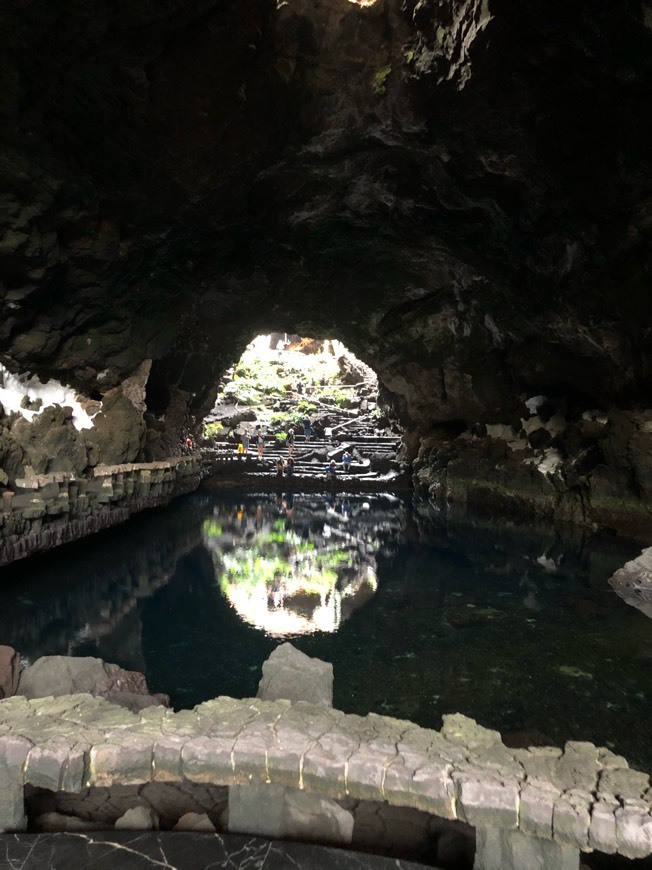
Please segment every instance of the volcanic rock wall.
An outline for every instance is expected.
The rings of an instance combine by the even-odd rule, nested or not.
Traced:
[[[171,0],[154,6],[145,0],[90,9],[79,0],[57,9],[11,0],[0,10],[0,117],[0,355],[9,369],[58,378],[109,409],[124,397],[121,384],[148,361],[136,454],[100,462],[168,456],[181,428],[210,409],[219,376],[257,331],[282,331],[340,339],[378,372],[384,399],[407,430],[405,459],[418,459],[417,483],[434,495],[507,504],[649,537],[647,469],[651,453],[647,409],[651,352],[649,276],[652,188],[646,96],[652,89],[652,36],[649,0],[534,1],[517,7],[498,0],[353,1]],[[553,433],[539,410],[534,432],[528,402],[542,396],[565,423]]]

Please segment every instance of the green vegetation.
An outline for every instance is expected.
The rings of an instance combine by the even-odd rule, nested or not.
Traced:
[[[222,525],[211,519],[208,519],[204,521],[202,528],[203,532],[209,537],[219,537],[222,535],[223,531]]]
[[[271,425],[283,428],[300,424],[304,417],[316,415],[324,405],[334,408],[346,407],[350,397],[349,392],[340,386],[341,374],[337,360],[332,353],[315,353],[311,354],[289,351],[281,353],[262,353],[248,349],[227,377],[227,381],[217,398],[218,403],[229,403],[254,408],[274,408],[270,415]],[[297,385],[305,391],[297,398]]]
[[[220,566],[217,578],[221,589],[227,598],[237,590],[246,594],[260,593],[275,584],[282,583],[286,593],[303,592],[309,594],[325,595],[336,585],[341,567],[353,567],[358,557],[356,548],[341,549],[341,545],[318,548],[312,540],[305,540],[296,531],[287,529],[283,518],[279,518],[267,529],[258,531],[250,540],[241,540],[234,548],[220,554]],[[213,539],[229,533],[230,525],[210,516],[204,522],[202,528],[205,538]]]
[[[392,71],[392,66],[390,64],[381,68],[375,73],[374,80],[373,90],[376,95],[380,96],[385,94],[387,81]]]
[[[223,423],[218,422],[214,422],[205,424],[203,430],[203,434],[204,438],[212,439],[216,439],[220,437],[224,429]]]
[[[302,541],[298,535],[285,530],[284,521],[279,521],[270,531],[259,533],[249,546],[242,546],[222,555],[223,572],[219,578],[220,587],[227,597],[230,589],[235,586],[252,591],[256,588],[266,587],[282,579],[288,588],[307,593],[324,594],[334,586],[338,578],[338,566],[352,564],[353,555],[347,551],[337,550],[317,550],[312,542]],[[204,531],[210,535],[205,522]]]

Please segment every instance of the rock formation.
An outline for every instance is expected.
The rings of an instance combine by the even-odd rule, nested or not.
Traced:
[[[649,537],[652,416],[647,407],[650,369],[650,122],[644,98],[652,86],[652,15],[648,0],[504,3],[499,0],[324,0],[245,0],[113,4],[91,9],[76,0],[57,10],[14,0],[0,9],[0,306],[0,356],[9,370],[56,378],[103,407],[92,432],[77,437],[46,407],[50,457],[66,442],[70,466],[157,459],[169,454],[181,428],[210,409],[218,378],[253,335],[262,330],[339,338],[378,373],[385,403],[406,428],[405,459],[416,460],[416,483],[435,496],[511,506]],[[7,416],[0,422],[0,467],[9,481],[29,465],[40,466],[24,424]]]
[[[79,693],[84,693],[105,698],[115,704],[137,712],[146,707],[162,705],[169,706],[169,697],[163,694],[152,695],[142,673],[126,670],[114,664],[92,657],[43,656],[22,671],[15,693],[29,699],[55,697]]]

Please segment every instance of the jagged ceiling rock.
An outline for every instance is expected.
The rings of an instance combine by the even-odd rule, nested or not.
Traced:
[[[210,406],[216,380],[258,330],[338,337],[375,369],[405,426],[423,432],[440,422],[509,421],[527,396],[545,393],[568,397],[579,406],[633,405],[647,400],[650,371],[650,237],[652,225],[651,122],[645,99],[652,90],[652,14],[648,0],[507,3],[502,0],[283,0],[178,0],[49,5],[13,0],[0,8],[0,290],[4,315],[0,322],[0,351],[11,366],[57,376],[95,397],[105,394],[151,358],[146,402],[152,413],[201,414]]]

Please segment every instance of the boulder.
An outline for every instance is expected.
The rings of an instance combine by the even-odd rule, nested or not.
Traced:
[[[193,831],[214,832],[217,830],[206,813],[187,812],[183,815],[174,826],[172,830],[185,831]]]
[[[23,450],[19,444],[9,435],[9,430],[0,431],[0,467],[4,472],[8,482],[24,476],[24,469],[25,455]]]
[[[136,461],[145,442],[146,429],[142,413],[135,407],[134,402],[123,393],[120,387],[106,394],[102,405],[102,409],[93,420],[93,429],[86,430],[89,449],[93,448],[97,453],[101,463],[108,465],[129,463]],[[130,392],[135,401],[135,394]]]
[[[78,475],[82,474],[88,464],[84,439],[59,405],[47,407],[30,421],[21,417],[11,427],[11,437],[25,454],[24,463],[32,467],[34,474],[45,474],[58,471],[71,472]]]
[[[15,695],[18,686],[19,678],[20,656],[12,646],[0,645],[0,699]]]
[[[273,651],[267,661],[263,662],[262,671],[263,675],[258,688],[257,697],[266,700],[286,699],[292,702],[307,701],[314,704],[331,707],[333,702],[333,664],[305,655],[289,643],[283,643]]]
[[[135,830],[139,831],[150,830],[158,830],[159,822],[157,815],[151,808],[142,806],[136,806],[126,811],[123,815],[115,821],[115,830]]]
[[[163,695],[151,696],[144,675],[138,672],[124,670],[117,665],[105,662],[98,658],[90,657],[44,656],[22,672],[16,693],[25,696],[29,699],[78,693],[88,693],[105,697],[112,702],[128,708],[136,712],[143,707],[155,704],[169,705],[167,697]],[[146,703],[141,702],[143,697],[148,699]]]
[[[608,582],[618,595],[630,605],[640,610],[647,616],[652,618],[652,547],[647,547],[637,558],[626,563],[609,578]]]

